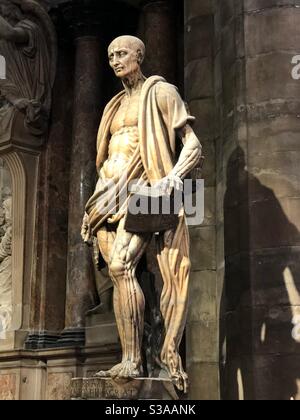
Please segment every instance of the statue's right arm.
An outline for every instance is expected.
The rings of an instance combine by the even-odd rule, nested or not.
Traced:
[[[1,16],[0,17],[0,39],[2,39],[16,43],[24,43],[28,42],[29,37],[27,32],[24,29],[20,28],[16,28],[12,26]]]

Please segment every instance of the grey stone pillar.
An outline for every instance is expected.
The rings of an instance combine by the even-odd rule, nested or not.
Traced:
[[[76,56],[73,121],[73,139],[71,161],[68,234],[68,259],[67,278],[65,328],[62,338],[64,344],[79,344],[84,342],[84,320],[86,311],[93,306],[95,290],[93,268],[91,258],[91,252],[83,242],[80,233],[82,220],[86,203],[93,192],[96,177],[95,170],[96,136],[99,123],[101,106],[100,95],[102,73],[101,52],[101,44],[98,36],[81,36],[76,39]]]
[[[224,201],[225,283],[222,300],[223,314],[223,327],[220,336],[225,366],[222,370],[223,397],[227,399],[287,400],[300,398],[299,378],[300,362],[299,318],[300,302],[300,192],[299,175],[300,145],[299,141],[300,127],[299,113],[300,81],[292,78],[292,57],[299,53],[300,31],[300,11],[295,1],[280,2],[273,0],[266,2],[245,0],[237,2],[221,0],[217,4],[217,13],[218,64],[222,71],[218,88],[221,126],[220,153],[222,160],[217,163],[220,180],[223,184]]]
[[[141,30],[141,35],[146,45],[147,52],[144,67],[146,76],[159,75],[164,77],[171,83],[176,83],[177,69],[177,23],[175,9],[173,0],[149,0],[143,3],[141,18],[142,19]]]
[[[189,398],[197,400],[214,400],[220,398],[219,385],[218,323],[217,272],[217,258],[216,254],[217,244],[216,215],[216,188],[215,149],[217,133],[215,122],[214,76],[213,58],[214,46],[214,20],[213,1],[202,2],[191,0],[186,0],[185,5],[185,98],[188,102],[191,113],[197,118],[194,128],[203,146],[203,152],[206,158],[203,173],[205,181],[205,219],[203,225],[190,228],[192,270],[190,282],[190,301],[187,328],[187,366],[190,383]]]

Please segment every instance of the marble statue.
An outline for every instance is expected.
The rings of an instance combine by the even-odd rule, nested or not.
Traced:
[[[82,232],[83,240],[88,241],[91,236],[96,237],[100,252],[107,265],[114,287],[114,308],[122,349],[122,362],[108,371],[99,371],[96,376],[123,379],[144,377],[141,351],[144,323],[145,299],[137,278],[136,269],[152,238],[150,233],[129,233],[124,227],[131,193],[122,204],[119,198],[132,180],[138,180],[138,184],[144,186],[155,186],[165,194],[170,194],[174,188],[182,189],[183,179],[200,163],[202,152],[201,145],[190,125],[194,119],[189,113],[175,86],[168,84],[162,77],[154,76],[146,79],[142,73],[141,67],[145,54],[145,47],[142,41],[133,36],[123,36],[114,40],[108,48],[109,63],[116,75],[123,82],[124,90],[112,99],[105,108],[99,130],[97,142],[97,159],[96,164],[99,177],[94,194],[87,203]],[[176,228],[155,235],[157,257],[164,284],[160,300],[160,310],[163,320],[164,338],[158,362],[160,369],[159,377],[170,378],[179,390],[186,391],[188,381],[179,353],[179,348],[186,322],[190,266],[189,249],[189,236],[183,207],[178,216],[178,224]],[[183,145],[180,154],[176,155],[178,137],[182,140]]]
[[[0,115],[1,121],[0,136],[8,136],[12,133],[15,120],[19,113],[23,116],[22,123],[22,130],[34,136],[40,136],[46,131],[51,105],[51,91],[54,81],[56,65],[56,42],[55,33],[51,21],[43,7],[36,0],[0,0],[0,55],[6,60],[6,79],[0,79]]]
[[[0,333],[2,333],[9,330],[11,326],[12,314],[12,265],[11,261],[12,247],[12,198],[8,197],[3,202],[1,209],[0,222],[1,226],[0,235]]]

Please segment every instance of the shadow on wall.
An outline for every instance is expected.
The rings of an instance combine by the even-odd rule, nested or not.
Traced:
[[[299,398],[300,362],[300,234],[296,227],[289,221],[273,191],[262,184],[259,180],[246,170],[245,154],[241,147],[237,147],[229,159],[227,170],[227,188],[224,201],[225,272],[225,283],[221,304],[220,340],[221,382],[223,399],[235,400],[240,399],[272,399],[287,400]],[[253,200],[249,203],[249,191]]]

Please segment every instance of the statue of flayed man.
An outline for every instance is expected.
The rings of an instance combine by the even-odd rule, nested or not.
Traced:
[[[125,89],[110,101],[105,109],[100,126],[97,141],[97,169],[99,178],[94,194],[87,203],[82,233],[85,240],[91,235],[97,237],[100,253],[107,264],[114,287],[114,308],[122,349],[122,362],[108,371],[100,371],[96,376],[120,379],[143,377],[143,369],[141,351],[144,323],[145,299],[136,276],[137,266],[151,240],[152,233],[131,233],[124,229],[130,196],[122,203],[118,199],[132,180],[138,180],[138,185],[158,187],[163,192],[169,195],[173,188],[180,189],[184,178],[197,166],[201,158],[202,149],[200,143],[189,124],[195,119],[189,115],[185,105],[176,88],[165,81],[162,77],[154,76],[146,79],[141,72],[141,67],[145,54],[145,47],[142,41],[132,36],[123,36],[114,40],[108,48],[109,62],[117,77],[121,79]],[[178,215],[179,222],[176,228],[156,234],[157,257],[164,283],[160,303],[160,309],[164,324],[164,339],[158,363],[160,367],[180,390],[187,391],[187,378],[179,353],[179,348],[186,322],[188,291],[188,283],[190,270],[189,247],[189,236],[183,208]],[[179,137],[182,141],[183,146],[178,160],[176,156],[176,141]]]
[[[4,136],[9,138],[12,133],[15,119],[19,114],[23,115],[21,133],[28,133],[34,136],[40,136],[46,131],[51,107],[51,92],[54,82],[56,70],[56,36],[52,22],[45,10],[36,0],[0,0],[0,55],[5,58],[6,66],[6,79],[0,79],[0,116],[1,120],[0,137]]]

